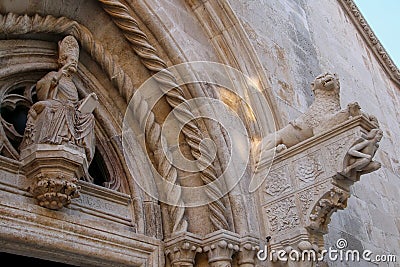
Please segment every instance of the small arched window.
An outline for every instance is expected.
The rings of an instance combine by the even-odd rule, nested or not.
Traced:
[[[91,176],[92,180],[93,183],[100,186],[106,186],[106,183],[110,181],[110,175],[103,158],[97,148],[95,151],[94,157],[89,167],[89,175]]]

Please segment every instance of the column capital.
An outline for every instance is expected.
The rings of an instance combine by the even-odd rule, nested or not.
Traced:
[[[208,256],[208,261],[211,267],[222,266],[231,266],[231,263],[233,254],[239,251],[240,237],[238,234],[224,230],[220,230],[205,236],[203,242],[204,246],[203,248],[204,252],[206,252]]]
[[[194,234],[186,232],[173,236],[165,241],[165,254],[169,259],[173,267],[193,267],[196,254],[202,252],[201,242],[202,244],[201,238]]]

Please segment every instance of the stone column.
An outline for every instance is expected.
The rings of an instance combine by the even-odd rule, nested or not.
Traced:
[[[174,236],[170,238],[165,241],[165,253],[170,261],[172,267],[193,267],[195,262],[194,262],[196,254],[202,252],[201,243],[201,239],[197,236],[191,233],[182,233],[182,234]]]
[[[239,246],[240,240],[239,236],[235,233],[230,232],[225,230],[220,230],[218,231],[207,235],[203,241],[204,245],[203,250],[207,253],[208,257],[209,266],[214,267],[231,267],[232,258],[233,254],[239,251]]]

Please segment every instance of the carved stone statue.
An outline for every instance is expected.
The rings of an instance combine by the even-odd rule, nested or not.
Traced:
[[[256,161],[262,164],[272,158],[274,152],[280,152],[285,149],[293,146],[317,134],[327,130],[345,121],[352,116],[361,115],[360,106],[356,103],[349,104],[346,109],[341,110],[340,101],[340,83],[336,74],[325,73],[316,77],[311,84],[314,95],[314,101],[304,114],[300,115],[298,118],[291,122],[283,128],[274,133],[272,133],[263,138],[260,143],[255,146],[255,154],[257,159],[261,154],[261,159]]]
[[[371,130],[368,134],[361,137],[348,151],[346,156],[344,160],[344,170],[340,174],[349,178],[353,179],[358,180],[360,175],[372,172],[379,169],[382,165],[380,163],[372,160],[376,152],[379,147],[379,143],[383,136],[383,131],[377,128]]]
[[[72,75],[77,71],[77,67],[79,55],[79,44],[73,36],[66,36],[59,44],[59,70],[50,72],[37,82],[36,89],[38,101],[29,109],[27,124],[20,148],[20,158],[26,177],[32,180],[32,186],[28,189],[37,200],[39,205],[51,209],[60,209],[70,203],[71,199],[79,197],[79,187],[77,183],[79,179],[88,179],[88,166],[93,158],[95,149],[94,118],[92,113],[98,103],[96,95],[92,93],[82,100],[79,99],[77,89],[72,79]]]
[[[94,153],[94,117],[91,111],[96,107],[89,102],[97,102],[95,94],[91,94],[83,100],[79,100],[77,90],[72,80],[72,74],[77,71],[77,67],[79,55],[79,44],[73,36],[66,36],[59,44],[59,57],[58,61],[60,65],[59,70],[50,72],[37,82],[36,87],[38,102],[33,105],[29,111],[27,125],[23,141],[21,145],[21,149],[32,144],[42,144],[73,145],[84,148],[88,163],[92,160]],[[92,97],[95,101],[89,101]]]

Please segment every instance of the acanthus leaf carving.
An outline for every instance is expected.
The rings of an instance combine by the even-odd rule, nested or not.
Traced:
[[[238,263],[239,267],[254,267],[256,262],[256,255],[260,248],[258,239],[255,238],[250,236],[246,236],[242,238],[239,248],[238,257]]]
[[[344,209],[347,205],[347,200],[351,194],[341,189],[334,187],[328,192],[318,200],[311,213],[309,216],[310,222],[308,229],[313,232],[318,232],[326,234],[327,230],[327,227],[330,221],[330,217],[332,213],[339,209]]]
[[[70,204],[72,199],[79,197],[79,191],[80,187],[77,183],[77,179],[74,179],[71,181],[66,180],[64,176],[52,178],[45,174],[39,174],[36,178],[35,186],[31,188],[31,192],[33,196],[37,199],[40,206],[55,210],[61,209],[61,208]]]
[[[277,233],[294,228],[300,224],[300,219],[298,215],[294,197],[289,197],[291,198],[286,198],[277,202],[266,209],[266,212],[269,219],[270,229],[272,232]]]
[[[308,211],[311,206],[315,201],[315,200],[321,193],[322,192],[326,191],[328,185],[324,183],[319,185],[318,185],[302,192],[299,194],[298,199],[300,200],[301,204],[301,209],[303,216],[307,216],[308,212]]]
[[[203,241],[203,251],[207,253],[208,257],[208,262],[210,267],[231,267],[232,259],[233,255],[239,251],[240,238],[237,234],[224,230],[221,230],[214,232],[205,237]]]

